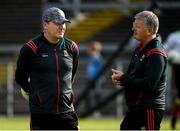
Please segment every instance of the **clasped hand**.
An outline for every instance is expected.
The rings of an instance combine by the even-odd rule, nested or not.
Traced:
[[[121,79],[124,74],[123,72],[118,70],[112,69],[112,77],[111,75],[112,83],[115,85],[121,85],[122,83],[121,84]]]

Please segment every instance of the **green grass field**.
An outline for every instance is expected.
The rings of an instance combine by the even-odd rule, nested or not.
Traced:
[[[121,121],[120,119],[110,118],[101,118],[99,119],[88,118],[84,119],[80,119],[79,121],[80,129],[83,130],[119,130],[119,125]],[[1,117],[0,115],[0,130],[29,130],[29,118],[27,117],[19,117],[11,118]],[[161,126],[161,130],[170,130],[170,120],[168,118],[164,118],[162,123]],[[180,130],[180,120],[178,120],[177,127],[177,128],[175,129]]]

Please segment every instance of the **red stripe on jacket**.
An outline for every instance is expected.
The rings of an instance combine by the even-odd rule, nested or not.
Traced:
[[[154,130],[154,110],[152,109],[148,109],[147,112],[147,117],[148,123],[147,121],[148,127],[147,131],[148,130]]]
[[[27,43],[25,44],[32,49],[34,53],[37,53],[37,49],[38,49],[36,44],[32,41],[30,41]]]
[[[152,50],[148,51],[147,56],[148,57],[153,54],[158,54],[166,58],[167,58],[167,53],[164,51],[157,48],[153,48],[155,49],[150,49]]]
[[[72,42],[71,49],[71,50],[74,54],[76,52],[78,47],[77,46],[75,42]]]

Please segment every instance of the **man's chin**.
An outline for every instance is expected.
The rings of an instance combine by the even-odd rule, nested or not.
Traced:
[[[57,39],[58,38],[60,39],[64,37],[64,35],[57,35]]]
[[[133,36],[134,38],[135,39],[138,41],[139,40],[137,36],[136,35]]]

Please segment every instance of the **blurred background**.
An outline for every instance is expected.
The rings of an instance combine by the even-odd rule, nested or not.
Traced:
[[[77,112],[80,118],[89,117],[93,117],[98,118],[105,117],[122,118],[126,109],[123,90],[120,86],[116,88],[112,85],[110,77],[112,68],[125,70],[127,69],[132,51],[136,46],[136,42],[132,37],[132,30],[131,32],[133,17],[135,13],[144,10],[151,10],[158,15],[160,22],[160,26],[159,33],[162,38],[163,43],[170,33],[180,29],[180,0],[40,0],[42,1],[34,0],[1,0],[0,3],[0,79],[0,116],[9,117],[15,117],[29,114],[28,102],[23,99],[20,92],[20,87],[14,82],[14,74],[16,67],[16,62],[19,51],[23,44],[41,32],[41,13],[46,9],[53,6],[58,7],[65,11],[66,15],[71,21],[67,26],[66,36],[74,41],[78,44],[80,52],[79,65],[78,71],[75,82],[73,86],[76,97],[74,103]],[[96,76],[90,81],[87,78],[87,69],[89,62],[88,60],[89,56],[89,47],[93,40],[101,43],[102,47],[101,54],[103,57],[103,66]],[[167,117],[170,115],[172,107],[175,102],[176,93],[171,75],[171,71],[169,66],[168,75],[168,83],[166,99],[166,111],[165,113]]]

